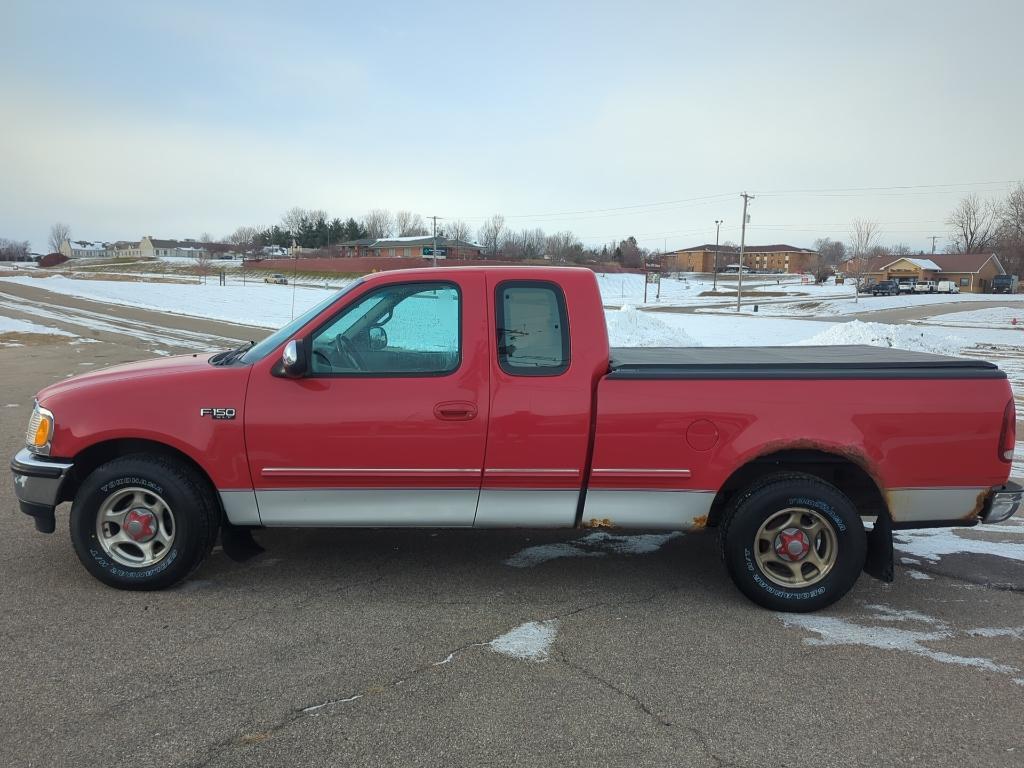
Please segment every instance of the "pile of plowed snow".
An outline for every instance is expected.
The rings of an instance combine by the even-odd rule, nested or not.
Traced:
[[[653,313],[640,311],[629,304],[618,310],[606,312],[606,317],[610,346],[615,347],[685,347],[702,346],[699,342],[680,329],[674,329],[659,318]]]
[[[970,342],[958,336],[944,334],[938,331],[928,330],[909,325],[895,325],[854,320],[849,322],[836,324],[828,329],[809,338],[793,343],[793,345],[814,346],[837,345],[868,345],[957,356],[964,347],[970,346]]]

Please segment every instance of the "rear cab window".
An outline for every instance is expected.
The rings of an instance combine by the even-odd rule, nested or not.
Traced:
[[[564,293],[558,284],[545,281],[507,281],[498,285],[495,294],[497,357],[500,368],[509,375],[522,376],[558,376],[568,369],[571,361],[569,329]]]

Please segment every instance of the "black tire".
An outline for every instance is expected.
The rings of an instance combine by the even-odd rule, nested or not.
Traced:
[[[220,511],[208,482],[187,465],[174,459],[144,454],[138,454],[115,459],[100,466],[87,477],[78,490],[70,513],[70,534],[76,552],[84,567],[95,577],[109,586],[129,590],[155,590],[170,587],[185,578],[196,569],[212,549],[219,529]],[[172,511],[173,535],[168,546],[161,548],[158,562],[137,567],[119,561],[101,542],[97,527],[97,518],[105,502],[119,493],[126,493],[130,487],[152,492]]]
[[[814,476],[795,473],[768,476],[737,495],[724,514],[719,531],[721,551],[729,573],[737,587],[754,602],[768,609],[791,612],[808,612],[818,610],[838,601],[853,587],[863,569],[866,557],[867,537],[860,517],[852,502],[834,486]],[[754,555],[758,532],[763,524],[782,511],[792,507],[815,511],[823,523],[831,528],[835,549],[834,563],[824,576],[805,587],[788,586],[777,581],[778,576],[768,572]]]

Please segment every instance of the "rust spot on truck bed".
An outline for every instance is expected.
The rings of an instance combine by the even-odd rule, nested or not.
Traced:
[[[708,523],[708,515],[702,515],[693,519],[692,523],[692,527],[696,529],[701,529],[706,527]]]
[[[613,521],[608,518],[595,518],[587,520],[582,520],[582,528],[614,528],[616,527]]]

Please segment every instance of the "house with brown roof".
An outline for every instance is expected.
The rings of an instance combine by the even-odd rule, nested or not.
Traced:
[[[817,251],[784,244],[744,246],[744,266],[754,270],[799,274],[814,271],[817,265],[818,257]],[[738,264],[739,248],[735,246],[704,244],[665,253],[662,260],[663,269],[670,271],[682,271],[712,273],[716,271],[722,271],[729,265]]]
[[[863,265],[863,276],[868,282],[886,280],[911,281],[953,281],[961,292],[984,293],[990,291],[992,278],[1007,273],[995,253],[960,253],[956,254],[937,254],[897,257],[891,255],[853,258],[843,263],[842,270],[846,274],[859,276]],[[866,263],[861,260],[866,258]]]

